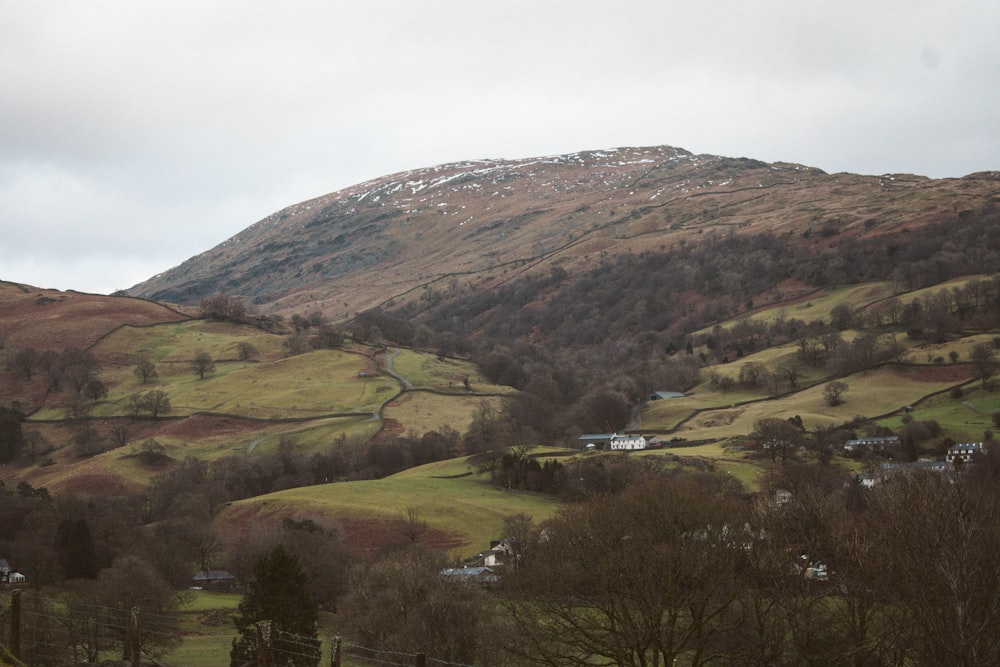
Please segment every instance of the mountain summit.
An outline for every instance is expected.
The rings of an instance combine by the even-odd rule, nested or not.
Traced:
[[[765,232],[797,235],[820,243],[834,234],[869,237],[941,220],[991,203],[1000,189],[1000,174],[994,172],[938,181],[911,175],[864,176],[828,173],[802,165],[693,154],[677,147],[616,148],[518,160],[475,160],[413,170],[382,177],[288,207],[269,216],[221,244],[127,291],[131,295],[191,304],[214,294],[242,296],[270,312],[285,313],[317,308],[336,320],[390,301],[405,300],[423,287],[441,288],[471,281],[486,288],[527,272],[557,268],[573,273],[593,265],[597,257],[665,249],[714,233],[751,234]]]

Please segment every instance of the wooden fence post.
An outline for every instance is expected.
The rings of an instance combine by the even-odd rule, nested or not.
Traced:
[[[273,664],[273,630],[271,621],[270,620],[260,621],[255,624],[257,642],[257,663],[258,667],[271,667]]]
[[[341,667],[341,637],[337,636],[332,639],[331,652],[331,667]]]
[[[130,645],[130,663],[131,667],[140,667],[140,648],[141,646],[139,628],[139,608],[132,606],[130,620],[128,641]]]
[[[12,655],[16,658],[20,659],[21,628],[21,592],[19,588],[12,591],[11,606],[11,621],[10,648]]]

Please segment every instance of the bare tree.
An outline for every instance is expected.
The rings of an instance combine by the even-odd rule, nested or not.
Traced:
[[[506,594],[501,599],[514,627],[508,640],[511,651],[530,663],[545,665],[588,664],[642,665],[703,664],[722,659],[726,644],[719,639],[734,631],[741,621],[735,613],[747,578],[737,568],[743,560],[745,509],[738,492],[723,479],[680,474],[670,478],[658,478],[630,487],[610,500],[604,497],[566,508],[543,526],[546,538],[537,542],[535,555],[505,578]]]
[[[242,361],[246,361],[254,359],[258,356],[259,353],[256,347],[247,341],[240,341],[237,345],[237,349],[238,359]]]
[[[912,664],[987,665],[1000,664],[1000,633],[983,631],[1000,625],[1000,608],[996,603],[1000,596],[1000,495],[996,480],[962,473],[954,476],[931,474],[905,476],[877,489],[872,504],[876,559],[881,565],[882,579],[876,592],[886,596],[901,616],[895,625],[901,634],[895,638],[900,654],[910,654]],[[883,530],[887,526],[905,525],[907,530]]]
[[[216,367],[214,361],[209,353],[205,351],[200,351],[196,353],[192,363],[194,371],[199,377],[199,379],[204,379],[206,375],[214,372]]]
[[[34,347],[29,347],[20,350],[15,354],[11,363],[11,369],[19,376],[26,381],[30,381],[39,363],[39,353]]]
[[[110,434],[118,447],[122,447],[128,444],[131,439],[131,433],[127,424],[121,421],[115,421],[110,428]]]
[[[786,419],[768,417],[755,420],[753,428],[753,436],[759,443],[763,451],[767,453],[773,461],[780,459],[783,464],[793,456],[803,438],[802,430]]]
[[[94,402],[107,397],[109,392],[106,386],[100,381],[100,380],[92,379],[84,387],[82,393],[86,398]]]
[[[843,403],[842,395],[850,388],[846,382],[835,380],[824,385],[823,394],[826,404],[832,407],[837,406]]]
[[[428,524],[421,518],[418,510],[411,506],[407,506],[402,526],[402,531],[406,538],[411,542],[417,542],[422,535],[428,531]]]
[[[139,379],[141,383],[145,383],[150,380],[157,377],[158,373],[155,364],[149,360],[141,360],[136,363],[133,371],[134,375]]]
[[[151,417],[155,418],[165,413],[170,411],[171,408],[169,396],[162,390],[153,390],[140,395],[134,395],[130,397],[127,403],[127,409],[133,417],[137,417],[144,412],[149,413]]]
[[[247,309],[243,300],[225,295],[217,295],[217,296],[206,298],[201,301],[200,306],[204,317],[213,319],[238,321],[246,317]]]
[[[996,373],[998,366],[995,347],[987,343],[978,343],[970,349],[970,360],[976,373],[984,386],[988,383],[989,379]]]

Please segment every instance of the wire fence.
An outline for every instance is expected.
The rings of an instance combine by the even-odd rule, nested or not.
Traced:
[[[423,654],[392,651],[344,643],[338,636],[324,639],[287,633],[275,628],[270,621],[257,622],[252,634],[239,632],[233,625],[210,630],[186,627],[181,614],[149,613],[136,608],[122,609],[74,600],[24,594],[19,590],[0,596],[0,644],[28,667],[58,667],[91,664],[133,666],[181,667],[230,664],[251,667],[354,667],[382,665],[404,667],[435,665],[443,667],[473,667],[465,663],[451,662]]]

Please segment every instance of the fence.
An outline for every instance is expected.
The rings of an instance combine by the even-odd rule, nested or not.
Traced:
[[[187,662],[172,653],[194,637],[192,632],[184,632],[179,616],[146,613],[134,608],[127,610],[33,595],[28,597],[15,589],[9,596],[9,607],[0,606],[0,644],[5,643],[9,653],[29,667],[57,667],[94,663],[108,664],[110,656],[122,666],[155,665],[159,667],[183,667]],[[269,620],[256,623],[254,642],[242,643],[236,633],[213,635],[217,640],[215,650],[220,653],[222,641],[229,645],[245,667],[313,667],[324,664],[333,667],[376,666],[399,667],[473,667],[465,664],[440,660],[421,653],[404,653],[349,644],[336,637],[325,640],[286,633],[275,629]]]

